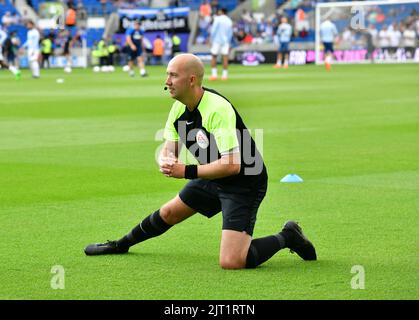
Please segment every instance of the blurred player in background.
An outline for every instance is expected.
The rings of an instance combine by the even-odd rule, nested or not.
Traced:
[[[275,63],[274,68],[280,68],[283,66],[284,68],[288,68],[289,46],[292,34],[292,26],[288,23],[288,19],[286,17],[282,17],[281,19],[281,23],[278,27],[277,31],[277,35],[279,43],[279,47],[276,65]]]
[[[416,33],[413,28],[413,26],[409,26],[404,29],[403,34],[403,44],[405,48],[406,52],[406,57],[409,59],[413,59],[415,54],[416,40]]]
[[[44,68],[50,68],[50,57],[52,53],[53,47],[53,43],[51,34],[49,34],[41,40],[41,52],[42,56],[41,67]]]
[[[130,48],[130,58],[128,63],[129,69],[129,76],[135,76],[134,69],[134,65],[135,61],[136,61],[140,70],[140,75],[143,77],[147,76],[143,54],[145,52],[144,39],[144,31],[141,27],[140,21],[136,20],[134,23],[134,29],[129,32],[126,38],[126,42]]]
[[[321,23],[320,28],[320,38],[323,44],[324,48],[324,58],[326,70],[329,71],[331,70],[331,66],[333,59],[333,54],[334,50],[333,46],[335,39],[335,38],[338,34],[337,28],[336,28],[335,24],[328,19],[325,20],[325,21]]]
[[[66,64],[64,68],[64,71],[70,73],[72,70],[72,63],[71,50],[74,44],[73,37],[71,36],[71,32],[68,30],[66,30],[64,34],[63,54],[65,56],[66,60]]]
[[[26,26],[28,29],[27,36],[27,40],[22,46],[22,48],[26,48],[27,52],[28,61],[32,74],[32,78],[36,79],[40,77],[40,68],[39,61],[40,49],[39,45],[40,41],[40,34],[38,30],[37,30],[33,21],[27,21]]]
[[[227,80],[228,76],[228,57],[230,48],[230,44],[232,39],[233,33],[233,24],[232,20],[228,17],[226,9],[218,9],[217,14],[214,19],[211,29],[210,37],[212,46],[211,49],[212,58],[211,63],[211,73],[210,80],[217,80],[218,77],[217,72],[217,57],[221,53],[223,62],[222,80]]]
[[[0,28],[0,65],[2,68],[6,68],[12,72],[15,75],[16,79],[19,79],[21,74],[19,70],[15,66],[7,64],[3,55],[3,45],[8,37],[7,33],[3,30],[1,29],[1,25]]]
[[[378,33],[378,41],[382,56],[386,58],[389,54],[390,43],[390,39],[387,26],[385,25],[383,25],[381,29]]]

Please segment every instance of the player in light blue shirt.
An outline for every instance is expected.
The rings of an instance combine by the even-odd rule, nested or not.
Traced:
[[[290,40],[291,42],[292,32],[292,26],[288,23],[288,19],[286,17],[282,17],[281,19],[281,23],[278,27],[277,31],[277,35],[279,43],[279,47],[277,57],[277,61],[275,65],[274,64],[274,68],[282,68],[283,64],[284,68],[288,68],[289,46]]]
[[[25,26],[28,28],[27,37],[27,41],[21,47],[27,49],[27,55],[30,68],[32,72],[32,76],[35,80],[40,77],[40,68],[38,60],[39,59],[40,49],[39,45],[40,39],[40,34],[36,27],[34,21],[28,20]]]
[[[227,80],[228,74],[228,57],[230,48],[230,44],[232,39],[233,33],[233,21],[225,14],[227,13],[226,9],[218,9],[217,14],[214,19],[211,29],[210,35],[211,43],[211,51],[212,57],[211,64],[212,72],[210,80],[217,80],[217,57],[220,53],[223,58],[223,67],[222,80]]]
[[[334,50],[333,45],[334,40],[338,33],[337,29],[334,23],[328,19],[321,23],[320,28],[320,38],[323,43],[324,48],[325,60],[324,58],[325,64],[325,68],[330,72],[333,55]]]

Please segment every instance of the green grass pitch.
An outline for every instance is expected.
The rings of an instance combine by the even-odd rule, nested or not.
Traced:
[[[130,77],[119,68],[114,74],[97,74],[88,69],[66,74],[61,70],[43,71],[41,80],[32,80],[27,69],[20,81],[15,81],[8,71],[0,71],[0,299],[360,299],[419,299],[418,253],[419,171],[419,65],[374,65],[334,66],[330,74],[321,67],[311,66],[291,67],[287,70],[275,70],[270,66],[251,67],[231,66],[229,81],[204,84],[228,97],[241,114],[249,129],[263,129],[263,152],[269,175],[268,193],[259,210],[254,236],[259,237],[278,232],[286,220],[296,219],[317,248],[318,262],[306,262],[284,250],[255,270],[227,271],[219,267],[218,258],[221,229],[221,214],[209,220],[197,214],[162,236],[133,247],[128,255],[87,257],[82,253],[86,244],[120,238],[146,216],[175,195],[186,181],[166,178],[160,173],[154,159],[156,149],[163,142],[155,136],[164,126],[172,101],[164,88],[165,72],[164,67],[149,67],[150,78]],[[61,265],[65,272],[65,289],[52,289],[51,282],[54,278],[51,267]],[[296,173],[304,179],[304,183],[288,184],[279,182],[287,173]],[[359,284],[360,275],[353,266],[362,266],[365,278],[364,289],[354,289],[351,284]],[[59,78],[66,80],[61,85],[55,81]]]

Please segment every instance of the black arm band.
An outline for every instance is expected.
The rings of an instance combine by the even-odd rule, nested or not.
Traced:
[[[194,179],[198,178],[198,172],[197,165],[186,165],[185,168],[185,179]]]

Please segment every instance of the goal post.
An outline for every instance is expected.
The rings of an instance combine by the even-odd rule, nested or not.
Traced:
[[[317,3],[315,9],[315,64],[324,64],[323,37],[326,33],[322,31],[323,24],[327,19],[335,25],[337,32],[333,42],[334,46],[333,63],[392,63],[419,62],[419,51],[417,44],[419,29],[419,0],[399,0],[380,1],[352,1]]]

